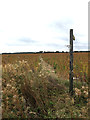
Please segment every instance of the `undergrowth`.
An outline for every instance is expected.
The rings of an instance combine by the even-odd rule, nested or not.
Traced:
[[[75,82],[74,94],[75,93],[73,97],[70,97],[69,92],[68,94],[69,82],[70,81],[66,80],[64,82],[63,78],[61,81],[60,77],[57,81],[57,85],[52,82],[53,80],[52,76],[48,76],[44,75],[41,71],[42,67],[40,63],[38,65],[36,68],[32,67],[27,63],[29,62],[22,60],[24,61],[18,61],[17,63],[13,64],[7,64],[4,66],[3,66],[2,85],[3,94],[2,105],[2,112],[3,118],[87,118],[88,116],[88,107],[87,107],[90,102],[88,98],[88,86],[81,86],[79,83],[78,86]]]

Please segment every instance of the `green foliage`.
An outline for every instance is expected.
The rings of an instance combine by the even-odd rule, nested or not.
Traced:
[[[55,70],[57,67],[57,65],[54,61],[54,65],[53,66]]]

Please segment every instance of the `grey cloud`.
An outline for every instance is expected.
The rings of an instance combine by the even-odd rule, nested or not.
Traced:
[[[29,38],[20,38],[19,40],[20,42],[29,43],[36,43],[36,41]]]
[[[60,37],[56,37],[56,39],[65,40],[63,41],[68,41],[69,40],[68,37],[62,36],[58,36]]]
[[[45,45],[48,46],[56,48],[63,48],[65,46],[63,45],[52,43],[47,44]]]
[[[72,24],[74,24],[73,20],[71,19],[66,19],[68,18],[58,21],[55,21],[52,25],[53,27],[57,29],[63,31],[61,32],[66,31],[68,31],[66,30],[71,29]]]
[[[72,19],[68,18],[64,19],[64,18],[58,21],[53,22],[51,25],[52,29],[55,29],[55,31],[61,33],[61,36],[58,37],[57,35],[56,39],[60,39],[65,41],[69,41],[69,30],[74,28],[72,28],[72,27],[74,23],[73,19],[71,18]],[[76,41],[83,37],[87,37],[86,36],[85,34],[77,33],[76,33],[74,29],[75,41]],[[62,35],[63,33],[63,37]]]
[[[51,43],[49,44],[45,44],[48,46],[53,46],[58,47],[60,45],[52,43]]]
[[[86,46],[75,46],[74,49],[81,50],[86,50],[84,49],[88,50],[88,47]]]
[[[79,49],[87,49],[88,47],[89,46],[85,43],[81,43],[77,42],[74,44],[74,48]]]
[[[17,43],[6,43],[6,45],[11,46],[23,46],[27,44]]]
[[[37,44],[37,41],[33,40],[32,39],[23,37],[23,38],[18,39],[15,41],[14,39],[14,42],[6,43],[6,45],[11,46],[29,46],[35,44]],[[13,40],[12,39],[12,41],[13,41]]]

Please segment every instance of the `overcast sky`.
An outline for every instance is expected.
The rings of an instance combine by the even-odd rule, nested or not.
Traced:
[[[72,29],[76,39],[74,42],[74,50],[88,50],[88,0],[0,0],[0,53],[5,52],[21,52],[40,51],[69,51],[68,47],[65,46],[69,44],[69,33],[70,29]]]

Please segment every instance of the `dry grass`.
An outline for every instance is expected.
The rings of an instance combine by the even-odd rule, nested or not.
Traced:
[[[69,96],[68,90],[69,86],[69,81],[67,80],[63,80],[51,78],[53,77],[43,73],[42,70],[42,66],[39,60],[35,62],[39,63],[35,65],[32,65],[33,62],[29,63],[30,62],[25,60],[21,60],[14,63],[11,63],[3,64],[2,81],[2,89],[3,93],[2,106],[2,117],[5,118],[57,118],[55,117],[62,118],[87,118],[88,116],[88,104],[90,104],[90,102],[88,98],[88,86],[86,85],[82,86],[82,84],[76,84],[75,82],[75,95],[72,97]]]

